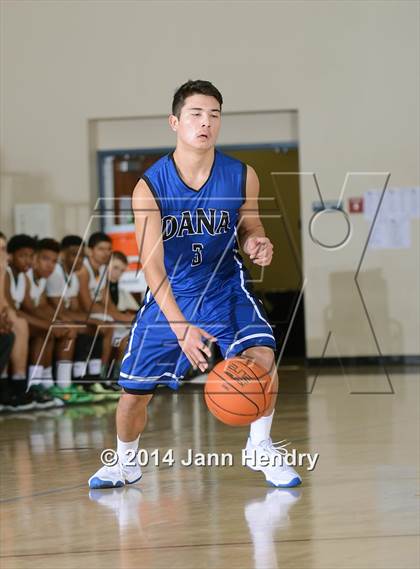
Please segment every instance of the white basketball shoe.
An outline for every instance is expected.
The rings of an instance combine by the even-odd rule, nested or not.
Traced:
[[[243,452],[243,464],[254,470],[263,472],[268,483],[273,486],[287,488],[294,487],[300,485],[302,481],[298,473],[290,466],[285,463],[284,458],[287,453],[286,449],[280,445],[283,441],[274,444],[270,438],[265,440],[254,446],[249,436],[247,444]]]
[[[103,466],[89,479],[88,484],[90,489],[120,488],[126,484],[133,484],[141,480],[142,474],[140,466],[138,464],[131,466],[127,466],[121,467],[118,462],[115,466]]]

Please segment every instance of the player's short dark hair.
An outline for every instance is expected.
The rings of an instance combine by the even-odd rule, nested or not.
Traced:
[[[28,235],[24,234],[18,234],[11,237],[7,244],[7,251],[10,255],[14,253],[20,249],[26,248],[33,249],[35,252],[36,246],[36,240]]]
[[[7,239],[4,233],[0,231],[0,238],[3,238],[4,240],[8,240]]]
[[[88,247],[91,248],[95,247],[98,243],[103,242],[107,242],[112,243],[111,239],[106,233],[102,232],[94,232],[90,237],[88,241]]]
[[[59,244],[55,239],[49,238],[45,238],[38,240],[36,243],[36,250],[37,252],[45,250],[52,251],[58,253],[59,253],[60,249],[60,245]]]
[[[83,240],[80,236],[74,235],[66,235],[61,241],[60,246],[60,250],[64,250],[70,247],[75,246],[80,247],[84,245]]]
[[[222,94],[219,91],[211,82],[202,80],[189,80],[179,87],[174,94],[172,106],[172,114],[179,118],[181,110],[184,105],[187,98],[195,94],[200,94],[214,97],[219,103],[221,109],[223,102]]]
[[[112,259],[116,259],[119,260],[126,265],[128,265],[128,261],[127,257],[123,252],[119,251],[113,251],[112,254]]]

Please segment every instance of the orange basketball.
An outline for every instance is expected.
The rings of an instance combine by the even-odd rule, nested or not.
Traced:
[[[262,416],[271,403],[272,394],[270,390],[271,378],[267,371],[246,357],[235,357],[218,363],[209,374],[205,385],[204,394],[207,406],[211,413],[223,423],[233,426],[243,426],[251,423]]]

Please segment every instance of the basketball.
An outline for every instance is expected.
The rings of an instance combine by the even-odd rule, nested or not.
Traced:
[[[207,406],[211,413],[220,421],[231,426],[243,426],[248,425],[262,416],[270,404],[272,396],[270,389],[271,378],[267,371],[251,360],[243,357],[236,357],[219,362],[209,374],[205,386],[204,395]]]

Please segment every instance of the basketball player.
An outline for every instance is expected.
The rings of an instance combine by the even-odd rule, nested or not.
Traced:
[[[207,368],[206,358],[211,356],[208,342],[217,341],[224,358],[245,355],[270,372],[273,381],[272,388],[276,394],[278,384],[274,352],[276,346],[272,329],[267,321],[262,304],[254,295],[247,284],[248,275],[239,254],[238,245],[259,267],[271,264],[273,247],[265,232],[258,214],[259,183],[255,171],[250,167],[214,149],[221,122],[222,95],[212,84],[206,81],[188,81],[175,92],[169,123],[177,138],[175,151],[163,157],[149,168],[138,183],[133,194],[137,238],[140,249],[140,258],[149,288],[132,330],[127,350],[122,363],[119,383],[124,389],[117,408],[117,450],[119,461],[114,467],[103,466],[89,480],[90,488],[118,487],[138,481],[141,477],[140,466],[127,461],[127,452],[135,453],[147,419],[147,407],[157,386],[162,385],[177,389],[190,365],[203,371]],[[291,487],[300,484],[301,479],[295,471],[278,460],[267,466],[265,460],[281,453],[270,437],[275,398],[264,416],[251,424],[246,450],[257,458],[253,469],[263,472],[268,483],[278,487]]]
[[[62,400],[53,395],[54,382],[52,369],[53,353],[55,352],[57,367],[61,374],[62,364],[66,359],[77,334],[74,328],[49,328],[54,321],[55,311],[48,301],[46,291],[47,280],[55,270],[59,252],[59,244],[56,240],[49,238],[37,240],[32,265],[26,273],[29,284],[29,299],[24,300],[24,310],[43,323],[43,326],[32,326],[30,348],[29,387],[37,396],[41,395],[55,405],[60,407],[64,404]]]
[[[120,280],[128,267],[128,260],[125,254],[120,251],[113,251],[108,272],[108,286],[110,295],[115,306],[122,312],[133,312],[134,316],[140,307],[134,297],[126,290],[120,287]]]
[[[59,318],[77,324],[76,329],[78,333],[75,348],[67,351],[67,360],[57,362],[57,382],[54,388],[54,395],[61,398],[68,403],[82,403],[102,401],[105,397],[98,397],[98,390],[103,395],[104,390],[101,386],[94,383],[90,384],[91,392],[86,391],[79,385],[72,383],[72,370],[76,379],[80,379],[86,367],[86,359],[91,351],[90,347],[94,339],[97,326],[102,325],[101,321],[90,318],[88,313],[82,309],[79,297],[80,284],[77,273],[82,269],[83,263],[85,257],[83,240],[78,235],[68,235],[63,238],[60,245],[60,255],[54,271],[47,280],[46,291],[49,303],[57,310]],[[102,339],[101,334],[94,346],[91,355],[91,361],[98,358],[100,367],[102,351]],[[99,331],[108,338],[112,335],[112,330],[107,330],[102,327]],[[105,394],[110,398],[116,398],[117,394],[113,391]],[[91,377],[92,383],[95,378]]]
[[[4,302],[6,306],[7,319],[11,324],[11,331],[14,335],[14,340],[9,362],[10,380],[6,382],[7,374],[7,370],[2,370],[2,377],[5,381],[1,382],[4,390],[2,395],[3,403],[7,410],[15,411],[26,410],[35,408],[35,404],[32,397],[26,394],[26,376],[28,355],[29,335],[29,328],[26,320],[18,315],[15,309],[15,304],[10,299],[6,292],[9,285],[5,283],[12,278],[12,287],[19,294],[23,291],[22,287],[24,283],[24,275],[18,276],[16,282],[7,261],[7,241],[5,235],[0,232],[0,254],[3,259],[4,268],[3,281],[3,286]]]
[[[63,238],[60,244],[60,254],[53,273],[48,277],[46,285],[46,293],[49,303],[53,308],[58,318],[67,321],[74,323],[86,321],[86,314],[82,313],[78,305],[79,281],[76,273],[82,266],[84,255],[83,240],[78,236],[70,235]],[[85,328],[81,327],[76,329],[78,333],[76,341],[67,346],[66,357],[58,361],[56,365],[56,383],[51,389],[51,393],[66,403],[74,404],[94,402],[93,396],[87,393],[80,387],[72,383],[72,372],[74,367],[85,367],[84,362],[73,362],[76,344],[87,341],[83,333]]]
[[[121,313],[115,306],[107,289],[107,269],[112,253],[112,243],[110,237],[102,232],[96,232],[91,235],[88,241],[88,253],[83,262],[83,266],[78,273],[80,285],[79,296],[81,308],[88,313],[90,318],[109,324],[102,327],[103,341],[102,361],[97,359],[97,363],[93,360],[89,361],[89,372],[93,375],[101,374],[105,377],[108,363],[111,355],[113,338],[118,335],[118,331],[121,327],[119,323],[132,323],[132,315]]]
[[[9,318],[9,308],[6,299],[4,289],[7,264],[6,241],[4,234],[0,231],[0,411],[2,411],[9,402],[8,392],[7,371],[9,360],[15,341],[15,336],[12,330],[12,323]]]
[[[134,298],[130,293],[120,286],[120,280],[122,276],[127,269],[128,265],[128,260],[125,254],[120,251],[113,251],[111,259],[108,268],[107,289],[113,303],[118,310],[128,315],[133,319],[139,308],[138,304]],[[113,342],[115,358],[114,364],[112,372],[114,377],[119,377],[119,363],[122,359],[126,348],[131,327],[121,327],[114,331],[113,338]]]

